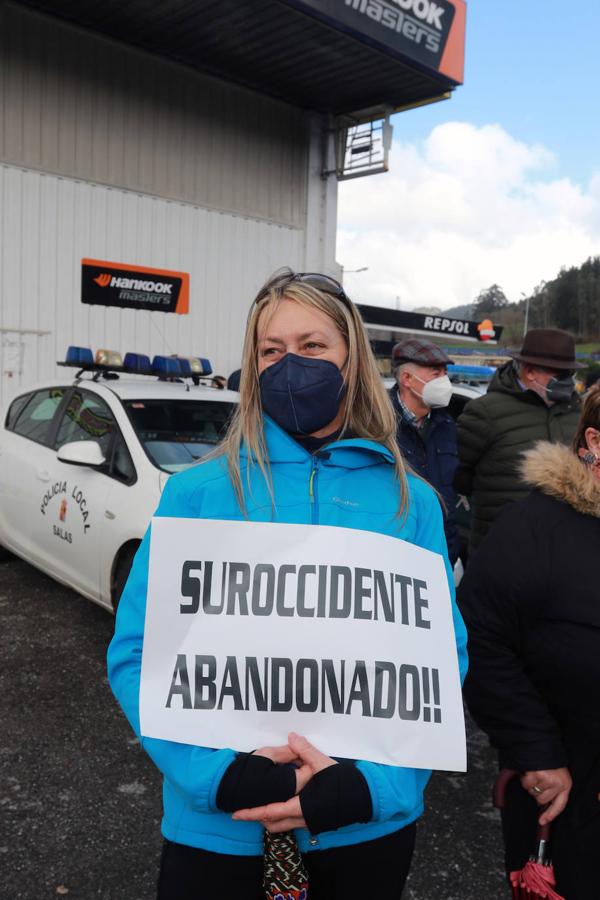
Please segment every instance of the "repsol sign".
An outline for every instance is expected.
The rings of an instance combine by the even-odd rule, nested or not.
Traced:
[[[362,305],[357,306],[372,339],[378,340],[391,340],[399,333],[456,338],[462,341],[497,344],[502,334],[502,326],[497,326],[487,319],[481,322],[464,319],[395,310],[390,308]]]
[[[327,18],[333,26],[341,25],[345,31],[352,31],[358,39],[364,42],[365,36],[370,42],[376,42],[386,49],[411,58],[437,71],[441,61],[455,17],[456,9],[451,0],[342,0],[302,0],[293,4],[310,7],[323,18]]]
[[[82,302],[89,304],[184,314],[189,311],[189,273],[89,259],[82,259]]]

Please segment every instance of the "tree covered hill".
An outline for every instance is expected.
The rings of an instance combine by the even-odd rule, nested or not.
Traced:
[[[570,331],[578,342],[600,342],[600,256],[590,258],[579,267],[562,268],[555,279],[538,284],[529,298],[528,328],[555,327]],[[443,311],[446,316],[479,319],[490,317],[496,323],[504,326],[503,343],[514,344],[519,343],[522,336],[526,312],[527,298],[510,303],[499,285],[495,284],[481,291],[473,303]]]

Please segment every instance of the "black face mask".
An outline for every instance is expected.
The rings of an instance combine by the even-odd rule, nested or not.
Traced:
[[[568,374],[560,377],[552,377],[546,387],[546,392],[548,400],[553,403],[557,403],[569,400],[574,390],[574,380],[572,375]]]
[[[289,353],[261,373],[259,383],[263,410],[289,434],[312,434],[330,423],[337,415],[345,390],[342,374],[335,364],[327,360],[308,358]]]

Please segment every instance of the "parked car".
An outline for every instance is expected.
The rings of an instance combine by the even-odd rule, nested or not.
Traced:
[[[148,359],[148,375],[131,374],[121,365],[96,365],[90,358],[73,379],[68,377],[32,387],[15,397],[4,414],[0,434],[0,545],[109,610],[116,609],[134,557],[169,475],[195,463],[219,442],[239,395],[202,383],[201,374],[168,358],[156,357],[153,370]]]

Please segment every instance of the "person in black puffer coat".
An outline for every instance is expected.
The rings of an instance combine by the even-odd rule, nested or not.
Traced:
[[[600,544],[600,387],[588,394],[572,449],[543,441],[525,454],[522,472],[533,491],[521,502],[510,505],[499,516],[470,563],[459,589],[459,604],[469,632],[470,667],[464,693],[471,713],[499,752],[500,767],[517,770],[522,778],[511,783],[503,816],[508,871],[522,868],[534,845],[539,806],[550,805],[538,820],[553,821],[552,854],[559,892],[569,900],[597,900],[600,895],[596,858],[600,842],[600,585],[596,558]]]

